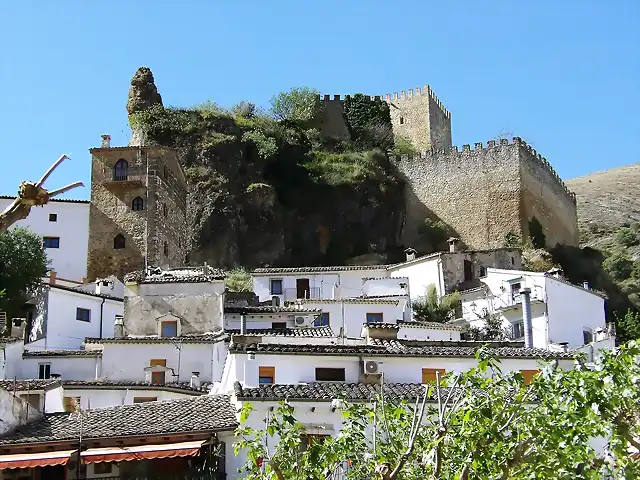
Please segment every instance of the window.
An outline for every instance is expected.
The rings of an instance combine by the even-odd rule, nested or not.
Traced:
[[[53,213],[51,214],[49,214],[49,221],[52,222],[57,222],[57,214]]]
[[[511,257],[511,261],[512,265],[515,265],[515,261],[514,257]]]
[[[482,277],[486,276],[486,267],[482,266],[480,268],[480,277]]]
[[[101,475],[108,474],[112,473],[112,463],[104,462],[100,462],[98,463],[93,463],[93,471],[94,475]],[[134,398],[134,402],[135,404],[135,400]]]
[[[163,178],[167,179],[168,177],[168,171],[166,166],[163,166]]]
[[[283,290],[282,285],[282,279],[271,279],[270,282],[270,293],[273,295],[282,295]]]
[[[144,403],[148,402],[157,401],[157,397],[134,397],[133,402],[134,404],[139,403]]]
[[[81,410],[81,397],[67,397],[65,396],[63,400],[64,410],[66,412],[76,412]]]
[[[269,366],[259,366],[259,384],[275,384],[275,367]]]
[[[162,321],[161,324],[161,337],[178,337],[177,326],[177,321]]]
[[[539,372],[538,370],[520,370],[520,372],[524,379],[524,383],[527,385],[532,383],[534,378]]]
[[[126,181],[128,178],[128,162],[123,159],[119,159],[114,166],[113,179],[116,181]]]
[[[404,123],[404,118],[402,117],[400,117],[399,120],[400,125],[403,125]]]
[[[163,252],[165,256],[169,256],[169,249],[168,244],[165,240],[163,247]]]
[[[512,330],[514,339],[516,339],[523,338],[525,334],[524,331],[524,323],[525,322],[522,321],[515,323],[512,326]]]
[[[473,264],[472,262],[468,260],[464,260],[463,264],[464,270],[464,281],[469,281],[473,280]]]
[[[583,340],[585,345],[589,344],[593,342],[593,335],[591,331],[586,329],[584,329],[583,332]]]
[[[446,371],[445,369],[422,368],[422,384],[436,383],[436,373],[439,373],[441,379],[445,375]]]
[[[121,234],[119,234],[114,237],[114,249],[124,249],[125,247],[126,242],[125,241],[125,237]]]
[[[132,200],[132,210],[135,211],[140,211],[144,210],[144,201],[140,196],[136,197]]]
[[[314,322],[314,326],[319,327],[325,326],[329,326],[330,325],[330,321],[329,319],[330,317],[328,312],[323,312],[320,317],[316,320]]]
[[[49,363],[42,363],[40,364],[39,365],[39,371],[38,378],[41,379],[49,379],[51,374],[51,364]]]
[[[78,307],[76,311],[76,320],[87,322],[90,322],[91,312],[89,309],[82,308]]]
[[[163,202],[162,206],[163,216],[166,218],[168,215],[168,208],[165,202],[164,204]]]
[[[519,282],[511,284],[511,294],[512,298],[514,301],[519,298],[521,288],[521,284],[522,283]]]
[[[166,376],[166,372],[162,371],[163,372],[152,372],[151,377],[151,383],[157,385],[163,385],[165,384]]]
[[[58,237],[43,237],[43,246],[45,249],[48,248],[54,248],[58,249],[59,248],[60,238]]]
[[[23,394],[19,395],[19,397],[29,404],[32,408],[40,410],[41,406],[41,398],[40,394]]]
[[[324,381],[345,382],[345,368],[315,368],[315,377],[316,381]]]
[[[272,322],[272,329],[287,329],[286,322]]]
[[[382,323],[383,321],[383,313],[367,313],[366,316],[366,323]]]

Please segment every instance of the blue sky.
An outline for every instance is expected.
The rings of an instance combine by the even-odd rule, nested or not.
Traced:
[[[49,189],[80,179],[89,185],[89,147],[99,145],[101,133],[111,133],[114,145],[127,144],[129,132],[125,107],[129,80],[139,65],[151,67],[165,105],[187,106],[211,100],[227,107],[244,99],[267,107],[273,94],[294,86],[310,86],[329,94],[361,93],[382,94],[429,84],[452,114],[454,145],[490,140],[504,131],[523,137],[548,159],[564,179],[639,161],[640,113],[640,4],[639,0],[484,1],[370,0],[245,0],[171,1],[167,0],[55,1],[0,1],[0,137],[3,151],[0,161],[0,194],[13,194],[21,180],[36,180],[61,153],[70,153],[73,160],[62,165],[46,184]],[[87,188],[75,191],[70,197],[89,198]]]

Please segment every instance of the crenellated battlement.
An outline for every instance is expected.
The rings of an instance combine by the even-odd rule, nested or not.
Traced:
[[[387,102],[397,102],[410,101],[416,97],[427,96],[431,97],[433,101],[437,104],[447,118],[451,119],[451,114],[435,94],[428,84],[423,87],[425,88],[418,87],[414,89],[404,90],[399,92],[387,93],[383,95],[372,95],[368,97],[372,100],[383,100]],[[325,94],[320,96],[320,100],[324,102],[341,102],[345,99],[353,96],[349,94],[342,96],[339,94]]]
[[[471,144],[464,144],[461,148],[454,146],[448,149],[431,149],[423,151],[419,155],[412,157],[406,156],[396,157],[396,160],[406,162],[410,161],[423,160],[427,161],[435,156],[448,155],[457,155],[476,154],[480,152],[488,152],[492,150],[512,146],[518,146],[525,149],[538,164],[550,173],[560,187],[569,197],[574,204],[576,204],[576,197],[575,193],[571,192],[564,182],[547,159],[540,154],[530,145],[525,141],[519,137],[514,137],[510,143],[508,139],[490,140],[485,143],[481,142],[475,142],[472,149]]]

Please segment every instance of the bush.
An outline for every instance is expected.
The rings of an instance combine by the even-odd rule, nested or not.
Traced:
[[[637,232],[633,229],[629,227],[621,227],[615,235],[615,239],[618,244],[625,247],[629,247],[637,245],[639,243],[638,236]]]
[[[409,139],[403,136],[397,135],[394,139],[394,147],[390,153],[397,156],[416,156],[420,153],[418,151]]]
[[[630,277],[634,266],[632,261],[622,253],[616,253],[603,260],[602,266],[607,273],[616,281],[621,281]]]
[[[369,179],[377,179],[382,180],[386,178],[383,165],[388,161],[384,153],[375,150],[366,152],[330,153],[317,151],[312,153],[312,157],[310,161],[305,164],[305,168],[310,172],[313,177],[324,182],[329,185],[335,186],[340,185],[355,185]]]
[[[287,92],[282,92],[275,96],[271,100],[271,111],[277,119],[291,122],[302,123],[309,123],[318,116],[322,108],[322,104],[320,100],[320,95],[318,91],[307,87],[293,88]]]
[[[511,231],[505,235],[505,240],[504,244],[505,248],[518,248],[522,247],[522,241],[519,235]]]
[[[253,284],[251,275],[248,271],[243,268],[237,268],[230,271],[227,275],[225,279],[225,284],[228,291],[233,292],[248,292],[253,291]]]
[[[425,322],[432,322],[443,323],[453,319],[455,312],[461,305],[461,298],[459,292],[455,292],[449,295],[446,295],[439,299],[438,298],[436,287],[432,284],[427,288],[426,296],[415,300],[411,303],[415,320]]]
[[[423,224],[418,227],[418,234],[420,234],[429,245],[430,249],[434,251],[444,248],[446,241],[452,234],[450,227],[446,223],[439,219],[435,219],[428,217],[424,220]]]
[[[379,148],[386,152],[392,150],[394,145],[393,131],[390,116],[389,105],[385,102],[379,99],[371,99],[371,97],[359,94],[344,98],[344,115],[351,138],[359,149],[366,149]]]

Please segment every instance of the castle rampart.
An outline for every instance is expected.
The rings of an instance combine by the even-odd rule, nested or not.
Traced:
[[[408,245],[419,241],[419,229],[427,216],[436,216],[451,226],[469,248],[478,249],[503,247],[506,233],[512,232],[524,237],[528,236],[528,222],[535,216],[543,226],[549,247],[559,243],[578,245],[577,219],[575,195],[569,190],[547,161],[525,142],[517,137],[511,144],[505,139],[498,142],[476,143],[473,149],[468,145],[446,149],[431,149],[418,156],[397,158],[396,164],[407,181],[405,226],[403,232],[403,242]]]

